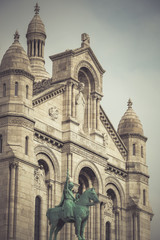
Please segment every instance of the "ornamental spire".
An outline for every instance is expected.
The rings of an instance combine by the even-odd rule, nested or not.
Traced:
[[[130,98],[128,101],[128,105],[127,103],[128,106],[128,110],[130,107],[131,109],[133,104]]]
[[[36,8],[34,10],[36,15],[39,14],[40,7],[39,6],[37,2],[34,8]]]
[[[14,42],[19,42],[19,38],[20,36],[17,30],[16,31],[14,35]]]

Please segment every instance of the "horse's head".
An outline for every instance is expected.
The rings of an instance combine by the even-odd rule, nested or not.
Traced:
[[[93,201],[93,203],[96,203],[94,204],[99,203],[99,200],[94,188],[90,188],[89,190],[88,188],[88,196],[90,201]]]

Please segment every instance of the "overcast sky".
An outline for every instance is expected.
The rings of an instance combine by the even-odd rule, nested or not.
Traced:
[[[160,240],[160,199],[160,160],[159,153],[160,145],[159,141],[160,105],[160,0],[39,0],[41,18],[45,25],[47,36],[45,50],[46,69],[51,74],[51,62],[48,57],[56,53],[61,52],[67,49],[74,49],[81,46],[81,34],[85,32],[89,34],[91,39],[91,47],[102,66],[106,71],[103,78],[103,90],[104,96],[101,103],[106,113],[116,129],[121,118],[127,108],[127,102],[130,97],[133,102],[133,108],[139,117],[143,125],[145,137],[148,137],[147,146],[147,163],[149,167],[150,181],[150,199],[152,208],[155,215],[152,222],[151,240]],[[0,0],[0,60],[13,41],[13,36],[17,28],[20,34],[20,42],[26,51],[26,36],[27,27],[34,14],[34,8],[36,1],[26,0]]]

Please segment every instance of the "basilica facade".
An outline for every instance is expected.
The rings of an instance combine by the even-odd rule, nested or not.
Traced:
[[[27,41],[27,54],[20,43],[19,34],[16,30],[14,41],[2,58],[0,68],[0,214],[0,239],[7,240],[47,240],[49,236],[50,226],[46,216],[47,209],[56,206],[60,202],[68,168],[70,179],[74,184],[74,194],[81,194],[88,188],[94,188],[99,198],[100,203],[90,208],[90,213],[85,232],[85,240],[150,240],[150,222],[153,215],[149,200],[148,170],[146,162],[146,138],[143,132],[143,127],[132,107],[132,101],[128,100],[128,106],[119,123],[118,130],[116,131],[100,104],[103,96],[102,87],[104,70],[91,48],[88,34],[81,34],[81,47],[50,56],[53,65],[52,76],[46,71],[45,66],[44,54],[46,34],[45,28],[39,14],[39,7],[36,3],[35,14],[28,26],[26,37]],[[59,234],[58,240],[76,240],[74,225],[67,223]]]

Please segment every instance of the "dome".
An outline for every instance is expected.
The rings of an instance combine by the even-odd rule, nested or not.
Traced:
[[[0,68],[0,72],[5,71],[11,69],[18,69],[23,70],[27,72],[31,73],[31,71],[30,62],[28,57],[26,53],[23,48],[19,42],[19,35],[17,31],[16,32],[14,36],[14,41],[13,43],[6,52],[3,57],[1,63]]]
[[[30,23],[29,23],[27,32],[27,36],[32,33],[41,33],[45,35],[46,38],[45,27],[39,15],[39,9],[40,9],[38,5],[39,4],[36,4],[35,9],[35,14],[33,18]]]
[[[129,98],[128,104],[128,108],[127,110],[121,119],[118,126],[118,133],[119,135],[128,134],[138,134],[143,135],[143,128],[141,123],[138,117],[132,108],[132,103],[130,99]]]

